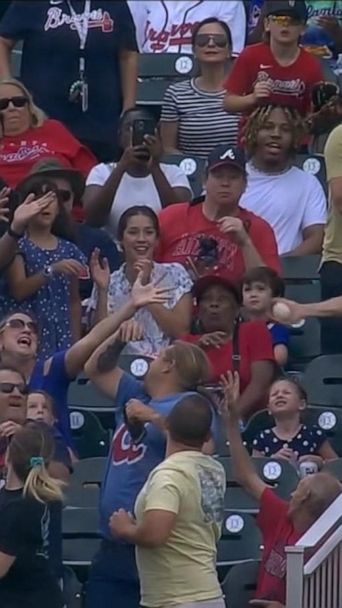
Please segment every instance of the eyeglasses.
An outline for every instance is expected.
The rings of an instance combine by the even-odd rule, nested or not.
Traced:
[[[289,15],[270,15],[270,20],[274,23],[285,26],[291,26],[300,25],[302,22],[297,18],[293,16]]]
[[[227,37],[223,34],[198,34],[195,39],[195,43],[198,47],[202,48],[208,45],[210,41],[214,43],[217,47],[223,48],[227,46],[228,45],[228,41]]]
[[[63,189],[58,189],[58,193],[60,200],[62,203],[66,203],[72,199],[73,194],[71,191]]]
[[[25,395],[28,394],[28,388],[26,384],[22,383],[17,384],[15,383],[5,382],[1,382],[0,385],[0,393],[7,394],[12,394],[16,388],[19,391],[21,395]]]
[[[13,329],[23,329],[27,328],[29,331],[38,335],[38,326],[36,322],[32,321],[27,321],[27,322],[23,320],[18,318],[14,318],[7,321],[4,326]]]
[[[6,110],[11,102],[15,108],[21,108],[25,106],[28,102],[28,101],[27,97],[23,96],[13,96],[15,97],[7,98],[0,98],[0,111]]]

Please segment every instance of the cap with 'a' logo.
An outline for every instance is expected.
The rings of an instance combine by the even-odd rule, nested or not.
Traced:
[[[308,17],[307,7],[305,1],[301,0],[269,0],[266,4],[266,16],[273,15],[287,16],[291,16],[296,18],[302,22],[306,22]]]
[[[221,145],[214,148],[210,153],[207,160],[207,170],[210,171],[220,166],[227,165],[233,166],[240,170],[243,173],[245,173],[246,169],[245,155],[243,151],[236,147],[229,147]]]

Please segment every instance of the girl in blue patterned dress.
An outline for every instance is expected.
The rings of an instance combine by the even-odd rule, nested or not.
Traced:
[[[32,193],[32,200],[50,192],[51,203],[42,212],[30,221],[26,233],[18,242],[18,252],[7,272],[8,289],[13,299],[9,304],[10,309],[33,313],[39,322],[41,346],[40,355],[45,358],[67,348],[80,337],[81,317],[81,309],[78,288],[78,280],[86,271],[86,258],[72,241],[73,237],[69,218],[64,208],[58,189],[43,176],[28,178],[20,189],[20,193],[23,198]]]

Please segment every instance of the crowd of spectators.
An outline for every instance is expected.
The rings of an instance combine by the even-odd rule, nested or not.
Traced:
[[[322,316],[322,353],[341,352],[342,240],[342,97],[339,92],[339,54],[342,49],[342,3],[305,1],[127,0],[21,0],[10,2],[0,22],[0,469],[5,487],[0,492],[0,604],[5,608],[63,606],[57,579],[62,579],[61,516],[64,484],[70,483],[78,456],[70,426],[68,406],[68,386],[81,372],[115,404],[116,421],[100,498],[101,548],[94,558],[86,588],[85,605],[126,608],[224,608],[224,601],[214,565],[225,491],[225,469],[212,457],[220,434],[227,434],[238,480],[260,503],[259,523],[265,546],[256,595],[269,608],[285,607],[285,546],[296,541],[342,491],[337,481],[323,472],[301,481],[289,504],[277,498],[254,473],[240,435],[254,413],[267,407],[275,423],[253,438],[253,456],[286,459],[297,469],[308,460],[319,468],[337,456],[322,430],[301,420],[308,401],[302,387],[285,375],[290,362],[290,329],[272,307],[286,294],[281,272],[283,257],[322,256],[320,268],[322,297],[328,304],[299,304],[287,300],[288,325],[313,315]],[[139,55],[192,54],[195,67],[192,77],[182,74],[167,85],[159,110],[138,103]],[[150,361],[142,382],[120,369],[120,356],[137,355]],[[198,197],[179,157],[198,163],[202,192]],[[297,159],[320,145],[321,160],[300,169]],[[21,76],[14,78],[10,54],[19,43],[21,50]],[[316,165],[324,164],[324,153],[327,182],[318,179]],[[269,567],[276,544],[278,568]]]

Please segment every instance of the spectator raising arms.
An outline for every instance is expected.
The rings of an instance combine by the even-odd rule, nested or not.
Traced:
[[[136,520],[122,509],[113,514],[110,521],[110,527],[113,534],[137,545],[137,562],[141,587],[141,605],[146,606],[172,606],[180,608],[191,605],[200,608],[224,608],[225,604],[216,571],[216,546],[220,537],[226,487],[225,473],[221,462],[200,452],[210,436],[212,413],[209,403],[201,395],[183,398],[167,416],[166,423],[167,444],[166,451],[166,460],[151,472],[146,483],[137,498],[135,506]]]
[[[238,399],[239,401],[239,385],[238,374],[228,373],[227,377],[222,378],[226,397],[222,410],[227,426],[230,450],[236,476],[236,481],[260,503],[260,507],[257,522],[262,534],[263,556],[260,568],[256,597],[265,601],[265,607],[272,606],[272,601],[285,605],[286,580],[286,558],[285,547],[296,543],[301,537],[341,493],[341,485],[337,478],[325,473],[317,473],[304,478],[299,483],[289,503],[281,499],[258,476],[252,464],[248,453],[242,442],[240,433]]]
[[[305,132],[300,114],[294,108],[272,105],[267,105],[258,108],[252,113],[247,122],[244,136],[246,150],[250,158],[247,164],[247,187],[241,198],[241,204],[267,221],[274,230],[280,255],[290,255],[294,256],[320,254],[322,246],[324,227],[327,215],[327,204],[324,191],[316,176],[294,166],[294,157]]]
[[[42,355],[47,357],[59,350],[64,350],[80,337],[81,325],[81,310],[77,279],[87,272],[85,255],[74,245],[72,231],[58,189],[43,176],[38,176],[21,187],[23,198],[31,194],[33,200],[45,197],[48,203],[41,213],[30,221],[26,233],[18,242],[18,252],[7,272],[9,292],[15,301],[8,301],[8,312],[17,309],[32,313],[38,321],[42,340]]]
[[[209,154],[205,180],[206,193],[203,203],[186,203],[170,206],[159,214],[160,230],[160,240],[157,258],[162,262],[180,262],[190,268],[197,277],[203,274],[219,274],[233,281],[239,281],[247,268],[266,265],[279,271],[279,260],[273,230],[264,220],[239,206],[240,199],[246,187],[246,172],[244,154],[240,149],[218,146]]]
[[[151,281],[163,287],[170,289],[167,301],[163,304],[153,304],[139,310],[134,317],[139,324],[142,332],[137,341],[131,341],[125,348],[125,353],[140,353],[144,355],[152,355],[158,353],[169,344],[171,339],[179,336],[189,330],[191,323],[192,302],[191,293],[192,282],[186,270],[179,264],[159,264],[153,262],[153,256],[159,233],[158,219],[154,212],[149,207],[139,206],[128,209],[120,218],[118,230],[118,235],[125,257],[125,263],[121,268],[110,275],[108,265],[104,262],[101,267],[97,251],[93,254],[91,265],[91,271],[95,286],[88,306],[95,311],[92,320],[96,323],[123,305],[129,299],[132,286],[139,272],[143,271],[144,283]]]
[[[229,28],[224,22],[212,17],[204,20],[194,28],[192,36],[192,44],[195,58],[199,67],[199,75],[195,78],[170,85],[166,92],[163,103],[161,117],[161,135],[164,148],[167,153],[181,153],[206,158],[211,150],[218,145],[234,146],[237,142],[238,120],[238,115],[230,115],[225,112],[222,104],[225,92],[223,88],[223,82],[231,55],[231,34]]]
[[[243,2],[234,0],[181,0],[129,0],[129,5],[136,25],[137,39],[140,52],[145,53],[163,53],[167,52],[182,53],[192,53],[192,35],[195,28],[200,22],[209,17],[214,17],[226,23],[229,27],[232,34],[233,46],[233,54],[238,55],[244,47],[246,30],[246,16]]]
[[[116,239],[118,222],[123,212],[132,205],[147,205],[157,212],[163,207],[191,198],[191,192],[188,180],[184,173],[178,166],[161,163],[162,147],[153,117],[145,110],[133,109],[128,111],[122,116],[120,128],[118,135],[122,152],[122,156],[118,163],[99,164],[91,171],[87,179],[87,185],[84,197],[84,204],[87,221],[90,225],[98,227],[107,226],[112,235]],[[145,121],[153,128],[155,135],[145,135],[136,143],[135,129],[136,125]]]
[[[53,575],[48,556],[50,540],[49,536],[50,505],[62,501],[62,494],[59,483],[49,475],[48,466],[53,455],[54,447],[52,438],[40,428],[31,425],[16,431],[9,445],[7,457],[7,473],[5,486],[0,492],[0,604],[4,607],[18,608],[24,606],[62,608],[63,604],[61,591],[56,578]]]
[[[137,75],[137,48],[133,21],[126,2],[119,0],[66,0],[47,2],[28,1],[13,1],[1,22],[0,29],[0,77],[8,78],[11,70],[10,61],[11,50],[18,41],[23,40],[21,79],[34,96],[38,104],[49,116],[62,122],[83,142],[88,145],[99,159],[106,161],[114,157],[116,144],[111,135],[116,132],[121,111],[132,107],[135,103]]]
[[[253,456],[260,456],[282,458],[289,461],[293,464],[299,464],[306,461],[315,462],[320,469],[325,460],[338,458],[324,433],[319,427],[302,423],[300,415],[305,415],[305,410],[307,406],[307,397],[306,392],[299,383],[289,378],[284,377],[275,381],[270,388],[268,408],[270,414],[274,418],[275,426],[261,431],[253,441]]]
[[[199,280],[194,287],[194,293],[198,307],[198,333],[182,336],[183,340],[196,344],[204,350],[211,364],[211,373],[209,381],[213,383],[218,383],[221,375],[228,370],[238,369],[241,376],[241,395],[239,399],[239,409],[241,418],[247,420],[255,410],[265,406],[267,392],[274,375],[274,363],[271,338],[265,323],[261,321],[241,322],[239,318],[239,294],[236,288],[226,280],[213,276],[207,276]]]
[[[44,157],[52,155],[59,159],[63,164],[77,169],[86,175],[95,164],[96,160],[92,153],[85,147],[58,121],[47,119],[45,115],[33,102],[32,96],[23,84],[15,79],[0,81],[0,114],[3,133],[0,143],[0,172],[1,176],[11,188],[15,188],[19,182],[26,177],[35,162]]]
[[[225,107],[227,111],[250,113],[258,104],[271,103],[277,103],[294,107],[304,116],[309,112],[311,105],[311,93],[313,85],[324,79],[322,70],[318,60],[299,47],[299,39],[304,30],[307,17],[307,9],[303,0],[285,1],[276,0],[267,3],[265,28],[266,32],[266,41],[246,48],[237,60],[227,80],[226,85],[227,92],[225,100]]]

